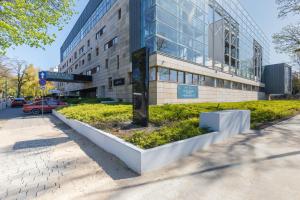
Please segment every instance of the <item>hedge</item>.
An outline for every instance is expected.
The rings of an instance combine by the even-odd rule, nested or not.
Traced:
[[[253,129],[257,128],[262,124],[294,115],[300,112],[300,101],[287,100],[289,101],[255,101],[232,103],[206,103],[151,106],[149,111],[150,115],[150,124],[153,128],[149,131],[149,129],[134,131],[128,135],[122,136],[125,140],[134,144],[142,148],[151,148],[168,143],[192,137],[206,133],[209,130],[206,130],[199,128],[199,114],[202,112],[208,112],[233,109],[244,109],[251,110],[251,126]],[[60,109],[59,112],[69,118],[82,121],[96,127],[110,131],[121,128],[125,123],[129,124],[132,118],[132,105],[115,105],[93,104],[81,104]]]

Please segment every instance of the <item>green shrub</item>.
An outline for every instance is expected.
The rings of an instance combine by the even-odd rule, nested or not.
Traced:
[[[151,132],[143,131],[135,132],[129,137],[123,138],[126,140],[142,148],[150,148],[171,142],[193,137],[207,132],[207,130],[199,129],[199,115],[203,112],[210,112],[220,110],[240,109],[251,110],[251,128],[257,128],[262,124],[294,115],[300,111],[300,101],[294,100],[295,101],[288,100],[290,101],[255,101],[231,103],[207,103],[189,104],[150,106],[149,112],[150,114],[150,123],[158,128]],[[72,119],[76,119],[92,125],[98,128],[110,130],[112,128],[118,128],[122,122],[130,122],[132,118],[132,106],[121,104],[109,105],[88,103],[90,104],[80,104],[59,109],[59,112]],[[87,102],[90,100],[84,100],[83,102]]]
[[[180,122],[174,123],[168,126],[164,126],[158,130],[148,133],[144,131],[138,131],[134,133],[131,137],[126,138],[126,142],[127,141],[145,149],[151,148],[166,144],[168,143],[186,139],[189,138],[200,135],[207,132],[207,130],[199,128],[199,122],[198,118],[191,118],[193,119],[184,120]]]
[[[64,98],[66,99],[61,99],[71,105],[82,104],[94,104],[101,103],[103,101],[113,101],[113,99],[111,98]]]

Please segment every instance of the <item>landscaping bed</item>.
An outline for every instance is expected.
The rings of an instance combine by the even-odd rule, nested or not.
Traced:
[[[111,98],[86,98],[75,97],[71,98],[62,98],[61,100],[69,104],[69,105],[86,104],[96,104],[100,103],[104,101],[115,101]]]
[[[256,101],[232,103],[210,103],[188,104],[154,106],[150,106],[149,115],[150,113],[150,126],[147,128],[142,128],[131,125],[132,113],[132,106],[119,104],[117,105],[93,104],[80,104],[75,106],[71,106],[60,109],[58,112],[69,118],[84,122],[96,128],[104,130],[117,136],[143,149],[147,149],[163,145],[169,143],[193,137],[207,133],[209,130],[199,128],[199,114],[202,112],[210,112],[224,110],[238,109],[251,111],[251,127],[254,129],[259,127],[264,124],[280,119],[295,115],[300,112],[300,101]]]

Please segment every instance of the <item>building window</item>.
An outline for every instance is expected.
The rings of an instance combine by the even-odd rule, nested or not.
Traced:
[[[184,84],[185,83],[185,79],[184,72],[178,71],[178,83],[180,84]]]
[[[91,59],[91,53],[89,53],[87,57],[88,57],[88,61],[92,60]]]
[[[108,88],[111,89],[112,89],[113,81],[112,82],[112,78],[111,76],[108,80]]]
[[[163,68],[159,67],[158,70],[159,80],[162,81],[169,81],[169,69],[165,68]]]
[[[106,30],[106,26],[102,27],[96,34],[96,40],[100,38],[105,32]]]
[[[118,37],[116,37],[114,38],[108,42],[104,45],[104,50],[106,50],[110,48],[116,44],[118,43]]]
[[[79,50],[79,54],[82,54],[84,51],[84,46],[82,46]]]
[[[216,79],[216,87],[220,88],[224,88],[224,80],[220,79]]]
[[[117,69],[119,69],[120,68],[119,55],[117,55]]]
[[[97,47],[96,50],[96,56],[99,56],[99,47]]]
[[[88,70],[86,73],[86,75],[90,76],[92,74],[91,70]]]
[[[76,70],[78,68],[78,64],[76,64],[75,67]]]
[[[87,41],[87,46],[90,47],[90,40]]]
[[[177,82],[177,71],[175,70],[170,70],[170,81],[173,82]]]
[[[85,64],[85,60],[83,58],[82,63],[83,66]]]
[[[97,72],[101,71],[100,70],[100,65],[98,65],[97,68]]]
[[[118,11],[118,18],[120,21],[121,17],[121,13],[122,15],[121,9],[121,7]]]
[[[94,67],[91,71],[92,76],[93,74],[97,73],[97,67]]]
[[[251,91],[252,88],[251,85],[243,84],[243,90],[250,91]]]
[[[243,88],[241,83],[233,82],[232,85],[232,89],[242,90]]]
[[[206,86],[215,87],[215,78],[211,77],[205,76],[205,78],[203,82],[203,85]]]
[[[199,75],[199,79],[198,84],[200,85],[204,85],[205,77],[204,75]]]
[[[69,60],[70,64],[72,61],[71,57]]]
[[[77,59],[77,50],[74,54],[74,59]]]
[[[194,85],[198,85],[199,83],[199,75],[193,74],[193,79],[192,84]]]
[[[188,84],[192,85],[193,83],[193,75],[190,73],[185,73],[185,83]]]
[[[151,69],[150,67],[150,81],[152,81],[156,80],[156,67],[152,67]]]
[[[224,81],[224,88],[231,89],[231,81],[225,80]]]
[[[105,61],[105,68],[108,69],[109,65],[109,60],[107,58]]]

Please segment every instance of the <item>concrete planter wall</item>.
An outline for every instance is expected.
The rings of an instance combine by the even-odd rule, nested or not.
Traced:
[[[68,119],[59,113],[53,110],[53,114],[65,123],[82,135],[86,137],[98,146],[108,152],[111,153],[127,164],[127,166],[136,172],[140,174],[157,169],[161,168],[179,159],[189,155],[197,151],[205,148],[211,145],[222,141],[228,138],[233,136],[234,134],[227,132],[221,132],[217,131],[176,142],[168,144],[154,148],[145,150],[137,147],[113,135],[100,130],[82,122],[75,120]]]

